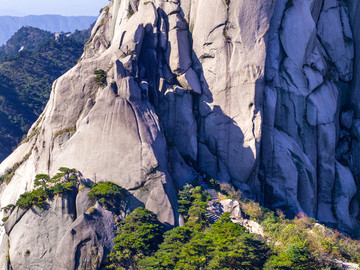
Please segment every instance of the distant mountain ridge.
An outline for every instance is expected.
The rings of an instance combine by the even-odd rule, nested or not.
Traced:
[[[63,74],[75,64],[83,52],[83,47],[90,35],[90,29],[79,31],[72,33],[59,35],[35,28],[31,27],[23,27],[7,41],[6,45],[0,46],[0,162],[4,159],[20,141],[22,136],[41,113],[49,96],[51,89],[51,85],[56,78]]]
[[[0,16],[0,45],[5,44],[7,40],[9,40],[14,33],[24,26],[30,26],[35,27],[52,32],[74,32],[75,30],[79,30],[88,29],[91,24],[95,22],[96,18],[95,16],[72,16],[50,15],[30,15],[25,17],[5,16]]]

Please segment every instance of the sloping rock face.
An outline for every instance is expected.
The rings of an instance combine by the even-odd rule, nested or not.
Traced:
[[[358,96],[359,66],[353,62],[359,53],[357,40],[360,31],[357,16],[360,7],[357,0],[348,6],[346,1],[328,0],[251,1],[215,0],[209,5],[209,0],[153,0],[113,0],[101,13],[80,61],[72,70],[54,82],[52,94],[44,112],[28,133],[28,141],[19,147],[0,166],[0,174],[16,165],[15,173],[9,184],[0,186],[0,206],[15,202],[20,194],[33,187],[32,179],[38,172],[53,175],[60,166],[73,167],[81,171],[86,179],[112,181],[127,189],[135,198],[130,208],[141,204],[156,213],[161,221],[170,225],[179,225],[176,190],[185,184],[194,181],[195,172],[199,171],[222,182],[230,183],[240,189],[247,196],[258,200],[270,207],[283,209],[289,217],[303,212],[345,232],[355,234],[359,231],[359,195],[360,157],[359,153],[360,127]],[[76,238],[63,240],[62,245],[70,245],[69,257],[83,237]],[[75,231],[88,223],[85,218],[72,226]],[[106,79],[96,78],[95,70],[105,70]],[[94,237],[84,249],[84,254],[97,243]],[[11,235],[4,234],[3,242],[11,241]]]
[[[79,191],[75,188],[72,192],[60,197],[58,196],[48,201],[45,207],[33,207],[29,209],[22,209],[17,207],[12,211],[4,225],[5,229],[5,234],[2,239],[0,258],[0,269],[59,269],[63,270],[72,269],[98,269],[102,267],[106,259],[112,248],[116,227],[114,214],[110,211],[106,210],[97,202],[90,203],[87,196],[88,190]],[[81,211],[85,206],[89,206],[86,212]],[[78,202],[79,199],[85,199],[83,203]]]

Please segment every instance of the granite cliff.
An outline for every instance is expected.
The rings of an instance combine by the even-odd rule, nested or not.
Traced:
[[[359,1],[317,0],[259,0],[249,1],[207,0],[152,0],[113,0],[102,10],[79,64],[54,82],[50,99],[44,111],[28,133],[28,139],[15,150],[0,166],[1,175],[16,165],[15,173],[8,184],[2,183],[0,190],[0,202],[2,207],[15,202],[19,195],[33,187],[33,180],[38,173],[54,174],[60,166],[75,168],[82,172],[84,178],[94,181],[109,180],[130,191],[129,211],[139,204],[156,213],[161,221],[171,226],[182,224],[177,211],[177,189],[193,181],[196,171],[200,171],[219,181],[232,184],[243,192],[244,196],[254,198],[269,207],[282,209],[290,217],[302,212],[346,233],[358,236],[359,231],[360,129],[359,86],[360,78],[359,55]],[[60,220],[50,220],[49,231],[57,235],[37,238],[36,246],[50,243],[42,254],[29,255],[19,241],[40,235],[37,231],[20,237],[19,232],[26,230],[31,209],[21,217],[15,210],[8,219],[17,220],[12,229],[2,232],[2,254],[8,258],[7,265],[13,265],[13,269],[21,269],[24,265],[46,269],[72,269],[78,267],[71,264],[59,266],[55,259],[55,254],[66,253],[78,256],[76,260],[86,259],[87,252],[73,251],[96,242],[104,250],[108,243],[96,241],[96,226],[79,237],[71,237],[71,229],[87,221],[82,212],[76,213],[72,202],[81,200],[79,193],[70,199],[64,198],[51,201],[51,209]],[[110,217],[98,204],[99,224]],[[100,83],[94,74],[97,69],[105,71],[106,79]],[[32,227],[41,226],[46,220],[41,218]]]

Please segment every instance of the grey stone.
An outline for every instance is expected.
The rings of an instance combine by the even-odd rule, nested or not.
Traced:
[[[9,253],[9,242],[8,235],[5,234],[2,239],[1,243],[0,244],[0,270],[7,270],[11,267],[9,267],[10,262]]]
[[[174,29],[168,33],[168,41],[169,41],[166,54],[171,71],[176,75],[180,75],[187,71],[190,67],[192,63],[191,56],[191,49],[187,30]]]
[[[163,101],[159,107],[160,116],[163,122],[166,133],[168,137],[168,141],[172,141],[179,150],[179,151],[183,156],[188,158],[194,162],[197,158],[197,127],[195,118],[193,114],[193,96],[189,93],[180,93],[183,95],[175,94],[181,92],[181,88],[175,87],[176,91],[173,89],[169,89],[165,92]]]
[[[340,116],[340,123],[342,126],[343,127],[348,130],[351,129],[354,118],[354,111],[350,110],[345,110],[347,111],[343,111]]]
[[[334,216],[332,211],[333,197],[333,192],[335,181],[335,160],[336,138],[336,128],[334,123],[330,123],[328,124],[323,124],[318,126],[318,139],[317,143],[318,151],[318,162],[317,167],[318,173],[317,177],[318,193],[318,211],[317,216],[318,220],[327,224],[334,225],[336,224],[336,220]]]
[[[309,124],[314,126],[318,124],[322,124],[333,123],[334,119],[337,108],[338,88],[333,84],[328,83],[323,85],[309,96],[307,100],[307,119]]]
[[[23,209],[19,207],[16,207],[11,214],[8,219],[5,223],[4,226],[6,234],[10,235],[9,234],[13,228],[16,224],[27,211],[26,209]]]
[[[356,119],[353,121],[353,125],[351,130],[351,134],[360,141],[360,119]]]
[[[11,265],[13,269],[50,269],[53,262],[56,249],[62,237],[74,220],[75,216],[75,204],[71,194],[68,196],[57,198],[49,202],[49,209],[42,209],[35,207],[28,210],[16,224],[11,231],[9,237],[10,246],[9,253]]]
[[[337,174],[335,185],[334,203],[336,216],[337,217],[339,229],[344,231],[348,233],[352,233],[355,221],[355,217],[351,216],[349,211],[350,207],[350,203],[357,192],[356,184],[351,171],[348,167],[343,167],[340,163],[336,162],[336,176]]]
[[[114,221],[114,217],[111,212],[103,209],[99,203],[95,203],[97,204],[87,212],[78,217],[65,232],[56,250],[53,263],[51,269],[57,270],[78,269],[99,269],[104,260],[111,250],[113,245],[113,240],[115,236],[116,225]]]
[[[314,90],[317,88],[324,82],[322,74],[320,72],[316,71],[309,67],[305,66],[304,69],[306,76],[308,80],[308,86],[309,90],[313,91]]]
[[[81,191],[79,188],[79,191],[76,197],[76,213],[77,217],[78,217],[85,213],[89,208],[95,204],[95,202],[89,198],[88,194],[90,190],[90,188],[81,188]]]
[[[201,87],[198,75],[196,73],[192,68],[189,68],[185,73],[177,77],[179,82],[183,88],[192,92],[200,95],[202,91],[201,92]]]
[[[293,139],[283,132],[276,129],[274,129],[274,145],[272,167],[272,177],[267,180],[267,184],[271,186],[275,201],[281,202],[290,207],[290,211],[294,215],[300,212],[304,212],[311,216],[316,216],[317,189],[316,178],[316,171],[310,160]]]
[[[344,17],[340,17],[340,9],[338,7],[334,8],[324,9],[321,13],[318,24],[318,33],[321,42],[331,59],[335,64],[339,73],[341,80],[348,81],[352,80],[353,67],[354,51],[352,37],[346,37],[346,35],[350,35],[347,30],[349,22],[349,18],[347,16],[345,12],[341,12]],[[345,28],[345,33],[344,30],[344,26]]]
[[[356,180],[360,174],[359,90],[359,1],[316,0],[270,1],[262,0],[229,2],[201,0],[165,1],[126,1],[112,0],[108,8],[104,9],[95,25],[81,61],[67,73],[55,81],[49,101],[41,117],[28,134],[38,130],[38,134],[22,145],[0,165],[0,173],[22,161],[27,153],[32,153],[17,170],[11,182],[0,187],[0,202],[2,206],[15,202],[20,194],[33,188],[33,179],[37,173],[54,174],[60,166],[75,167],[93,181],[110,180],[130,190],[128,212],[139,206],[144,206],[158,214],[159,219],[169,226],[181,224],[181,217],[177,214],[176,189],[193,180],[194,167],[198,167],[215,179],[236,186],[250,196],[266,203],[275,200],[275,206],[288,206],[292,215],[302,211],[324,222],[350,232],[356,232],[359,223],[355,220],[349,221],[346,209],[343,223],[334,209],[341,206],[351,210],[351,215],[358,213],[358,205],[352,200],[346,187],[351,173]],[[26,220],[27,213],[22,217],[14,213],[4,225],[12,240],[12,231]],[[82,214],[89,205],[85,193],[79,193],[76,204],[78,215]],[[96,69],[103,69],[107,72],[106,87],[100,87],[94,82]],[[355,112],[354,121],[340,111],[348,107]],[[90,242],[80,257],[92,260],[84,254],[91,249]],[[57,133],[76,126],[76,132]],[[354,73],[353,81],[347,84],[337,80],[349,81]],[[129,5],[135,13],[129,17]],[[44,259],[48,263],[53,253]],[[335,158],[343,164],[337,166]],[[97,249],[96,254],[106,254]],[[37,244],[33,249],[42,250]],[[0,238],[6,233],[0,230]],[[336,172],[342,172],[341,178]]]
[[[282,44],[284,48],[285,52],[292,61],[298,66],[302,66],[305,61],[306,57],[311,53],[313,49],[315,44],[316,32],[316,26],[313,20],[310,9],[308,5],[307,1],[297,0],[293,0],[292,3],[293,5],[286,10],[282,25],[283,30],[280,32],[280,36]]]

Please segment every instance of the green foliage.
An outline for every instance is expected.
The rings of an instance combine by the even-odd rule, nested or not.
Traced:
[[[49,175],[45,174],[39,174],[35,176],[34,185],[34,187],[39,187],[39,186],[43,187],[47,187],[46,186],[47,183],[50,179]]]
[[[240,190],[237,190],[232,186],[229,184],[225,183],[223,184],[219,184],[220,191],[221,193],[226,195],[227,196],[231,199],[236,201],[240,201],[242,197],[242,194]]]
[[[266,264],[265,269],[294,269],[299,270],[318,269],[315,261],[311,254],[308,243],[305,241],[299,241],[290,244],[278,254],[271,257],[269,261]]]
[[[104,87],[106,84],[106,76],[107,76],[105,71],[101,69],[97,69],[99,70],[95,70],[94,73],[96,76],[94,80],[96,84],[100,87]]]
[[[177,227],[165,233],[164,238],[164,242],[160,244],[159,249],[153,257],[149,257],[141,261],[142,268],[149,269],[175,269],[176,265],[180,258],[180,254],[183,247],[186,244],[191,240],[193,235],[193,231],[189,228],[185,227]]]
[[[74,188],[76,183],[74,181],[70,181],[70,182],[61,183],[57,183],[57,184],[50,188],[50,194],[51,196],[58,195],[64,195],[70,192],[75,189]]]
[[[77,184],[76,169],[60,168],[59,170],[63,172],[64,179],[61,183],[57,183],[61,178],[54,179],[45,174],[40,174],[36,175],[34,182],[34,186],[38,188],[31,191],[23,193],[17,201],[15,206],[25,209],[29,209],[34,206],[40,207],[44,208],[47,204],[46,201],[50,198],[57,195],[61,196],[66,194],[72,191],[76,188]],[[49,187],[48,183],[56,183]],[[58,177],[58,173],[56,176]]]
[[[146,256],[150,256],[158,249],[158,245],[163,241],[163,232],[162,227],[155,214],[148,210],[140,207],[136,209],[120,223],[114,241],[114,247],[109,257],[111,264],[108,268],[115,269],[121,267],[127,268],[132,267],[136,267],[138,261]]]
[[[160,246],[158,251],[152,256],[141,261],[140,266],[141,269],[220,269],[261,269],[269,255],[269,249],[264,242],[259,240],[253,235],[244,232],[244,230],[239,224],[232,223],[228,213],[222,216],[220,220],[204,231],[196,232],[186,227],[179,227],[170,231],[165,234],[164,241]]]
[[[13,166],[5,171],[5,174],[1,175],[0,178],[0,185],[3,182],[8,183],[6,184],[10,183],[11,180],[14,175],[16,170],[30,157],[32,150],[30,150],[30,152],[26,155],[24,157],[20,162],[16,162]]]
[[[88,194],[88,195],[91,199],[99,201],[103,206],[112,211],[117,212],[121,210],[121,206],[123,199],[124,195],[123,194],[123,188],[119,186],[112,182],[101,182],[99,183],[93,184],[91,189]]]
[[[73,126],[68,128],[66,128],[64,129],[59,131],[54,134],[54,139],[63,134],[68,133],[72,134],[75,133],[76,129],[76,125]]]
[[[184,216],[185,217],[189,216],[188,215],[188,211],[193,201],[191,197],[193,188],[193,186],[189,184],[188,184],[184,186],[183,190],[179,192],[178,196],[179,200],[178,199],[179,208],[178,212]]]
[[[5,217],[2,219],[2,222],[6,222],[9,218],[9,216]]]
[[[233,223],[229,213],[223,214],[218,221],[211,225],[207,222],[205,214],[209,194],[200,187],[194,187],[188,184],[179,194],[179,211],[185,218],[185,227],[178,227],[164,233],[164,240],[159,246],[158,251],[155,247],[146,255],[144,251],[139,251],[140,255],[136,255],[136,246],[140,246],[137,234],[125,234],[117,241],[122,244],[120,253],[112,252],[113,260],[117,255],[117,264],[113,264],[112,268],[119,267],[138,269],[253,269],[297,269],[301,270],[310,269],[337,269],[333,262],[334,259],[349,260],[357,262],[360,252],[360,242],[343,237],[338,233],[316,223],[314,219],[301,215],[297,216],[294,220],[287,220],[279,210],[277,214],[250,200],[239,199],[241,207],[248,217],[255,220],[261,224],[264,230],[264,237],[247,233],[244,228],[237,224]],[[134,232],[145,223],[141,223],[127,230]],[[230,192],[235,191],[228,187],[224,187]],[[130,252],[126,247],[135,248]],[[264,243],[265,237],[269,244]],[[136,224],[133,220],[130,224]]]
[[[179,211],[184,217],[187,226],[193,229],[197,230],[201,230],[206,227],[208,223],[208,218],[207,220],[206,213],[207,203],[210,198],[208,192],[198,185],[195,189],[192,185],[185,185],[183,190],[179,192],[179,202],[178,200],[179,207]]]
[[[6,213],[10,212],[14,209],[15,205],[11,204],[9,204],[6,206],[1,208],[1,210],[5,212]]]
[[[20,195],[20,198],[17,200],[16,205],[17,206],[24,209],[28,209],[32,207],[33,206],[44,207],[47,199],[49,198],[49,195],[47,191],[41,188],[34,190],[30,192],[26,192]]]

